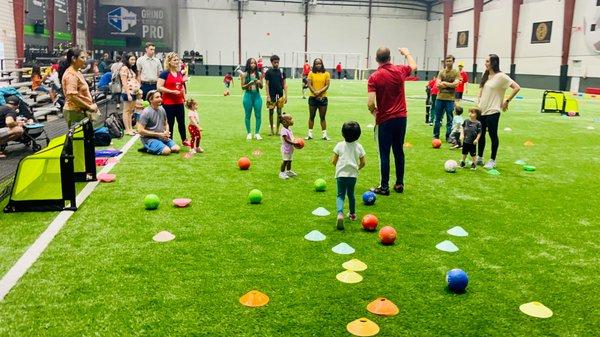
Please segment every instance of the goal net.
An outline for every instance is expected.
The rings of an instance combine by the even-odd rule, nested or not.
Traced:
[[[331,72],[333,77],[337,65],[341,62],[342,68],[342,77],[345,77],[349,79],[358,79],[364,69],[364,57],[359,53],[345,53],[325,52],[307,51],[309,52],[297,51],[292,53],[292,60],[291,64],[292,70],[292,78],[301,78],[305,60],[308,60],[311,67],[315,58],[321,58],[326,69],[326,70]]]

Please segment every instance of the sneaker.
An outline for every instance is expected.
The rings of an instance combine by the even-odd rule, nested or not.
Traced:
[[[284,172],[284,174],[285,172],[287,176],[291,178],[292,177],[298,176],[297,175],[297,173],[293,172],[295,171],[289,170]]]
[[[203,153],[204,151],[202,147],[198,147],[194,150],[199,153]]]
[[[471,166],[471,170],[476,170],[477,169],[477,165],[474,163],[472,163]]]
[[[393,188],[395,192],[399,193],[403,193],[404,189],[404,185],[402,184],[395,184]]]
[[[483,157],[477,157],[476,165],[481,166],[485,165],[484,164],[484,162]]]
[[[339,230],[343,230],[344,228],[344,217],[342,213],[339,213],[337,217],[336,228]]]
[[[262,140],[263,138],[259,135],[261,134],[255,134],[254,138],[257,140]]]
[[[188,141],[187,139],[183,141],[182,144],[183,146],[187,147],[191,147],[191,145],[189,141],[189,139]]]
[[[380,186],[372,188],[369,190],[375,193],[380,195],[389,196],[390,192],[389,193],[389,188],[383,188]]]
[[[431,122],[430,121],[429,126],[433,126],[433,123]]]
[[[357,219],[357,215],[354,213],[348,213],[348,216],[351,221],[355,221]]]
[[[461,161],[460,163],[460,167],[463,168],[464,168],[466,164],[465,165],[465,161]]]
[[[327,136],[329,135],[324,135],[323,134],[322,139],[328,141],[331,139]]]
[[[313,138],[313,136],[311,135],[309,135],[304,138],[307,140],[312,140]]]
[[[252,134],[250,133],[248,133],[246,137],[247,140],[252,140]]]
[[[279,174],[279,178],[283,179],[286,180],[284,179],[289,179],[289,176],[284,172],[280,172]]]
[[[452,146],[451,149],[458,149],[460,146],[457,144],[456,144]]]
[[[484,167],[486,170],[490,170],[494,168],[495,168],[496,165],[494,160],[490,159],[484,166]]]

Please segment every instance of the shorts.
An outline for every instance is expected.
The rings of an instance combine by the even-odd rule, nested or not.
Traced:
[[[162,154],[164,148],[167,147],[171,148],[175,146],[176,144],[173,140],[169,139],[170,140],[151,139],[144,143],[144,147],[146,148],[147,152],[153,154],[158,155]]]
[[[131,100],[128,100],[127,94],[122,93],[121,96],[123,102],[132,102],[136,100],[136,96],[132,94],[131,96]]]
[[[283,161],[292,161],[292,158],[293,152],[288,153],[282,152],[282,157]]]
[[[283,108],[285,104],[285,100],[284,97],[281,97],[276,101],[275,102],[272,97],[272,99],[272,101],[266,101],[266,105],[269,110],[277,108],[281,109]]]
[[[459,100],[463,98],[463,92],[455,92],[455,99],[459,99]]]
[[[229,89],[230,87],[230,83],[224,83],[224,87],[225,89]]]
[[[308,79],[307,77],[303,77],[302,80],[302,85],[303,83],[302,87],[303,89],[307,89],[308,87]]]
[[[327,106],[328,104],[328,98],[326,97],[317,98],[312,96],[308,98],[308,105],[311,106],[318,106],[316,107]]]
[[[476,145],[472,143],[463,143],[462,152],[463,155],[470,154],[470,156],[474,157],[476,153]]]

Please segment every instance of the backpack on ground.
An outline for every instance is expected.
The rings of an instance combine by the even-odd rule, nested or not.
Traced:
[[[107,127],[103,126],[103,127],[96,128],[94,131],[94,146],[106,146],[110,145],[112,138],[110,134],[109,130]]]
[[[121,125],[122,121],[119,121],[119,117],[114,114],[111,114],[111,115],[107,117],[105,121],[105,125],[108,129],[109,133],[112,138],[122,138],[124,134],[124,129]]]

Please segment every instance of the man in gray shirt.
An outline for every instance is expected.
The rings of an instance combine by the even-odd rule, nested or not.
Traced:
[[[152,42],[147,42],[145,50],[146,50],[146,54],[138,58],[137,61],[138,77],[141,81],[141,89],[143,92],[143,98],[145,99],[148,92],[157,89],[157,82],[159,74],[162,72],[163,68],[161,62],[159,58],[155,56],[155,46]]]
[[[170,139],[170,133],[165,110],[162,106],[162,98],[160,92],[153,90],[148,93],[148,99],[150,106],[145,109],[137,123],[138,133],[140,134],[142,143],[146,152],[157,155],[168,155],[171,153],[177,153],[180,149],[173,140]]]

